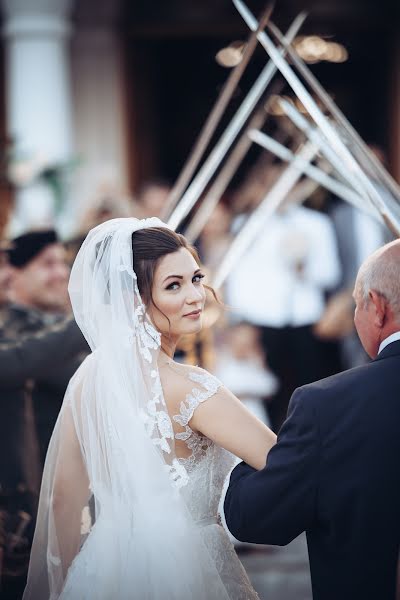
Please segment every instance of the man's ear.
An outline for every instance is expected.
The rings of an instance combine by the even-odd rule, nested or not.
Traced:
[[[374,309],[374,325],[379,328],[383,327],[386,321],[387,315],[387,309],[388,305],[387,301],[385,297],[374,290],[370,290],[369,295],[369,300],[373,303]]]

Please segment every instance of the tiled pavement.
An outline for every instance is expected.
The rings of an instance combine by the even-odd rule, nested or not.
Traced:
[[[255,588],[260,596],[261,600],[312,600],[309,566],[305,536],[303,534],[286,547],[266,546],[257,546],[244,552],[239,552],[239,556]]]

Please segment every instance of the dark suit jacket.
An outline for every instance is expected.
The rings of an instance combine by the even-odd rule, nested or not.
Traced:
[[[285,545],[305,530],[307,535],[314,600],[394,600],[400,539],[400,340],[387,346],[374,362],[297,389],[292,397],[286,421],[279,432],[277,445],[269,452],[267,466],[259,472],[243,463],[233,470],[225,502],[225,513],[227,524],[233,535],[243,541],[268,544]]]

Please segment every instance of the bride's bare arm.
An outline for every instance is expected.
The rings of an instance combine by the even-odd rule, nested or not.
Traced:
[[[251,413],[247,409],[227,388],[221,387],[217,392],[205,402],[198,406],[189,424],[193,430],[200,432],[222,447],[228,450],[256,469],[265,468],[268,452],[276,444],[276,434]]]

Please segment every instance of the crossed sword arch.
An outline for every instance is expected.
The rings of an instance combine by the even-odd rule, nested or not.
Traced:
[[[202,196],[202,199],[184,232],[192,242],[199,236],[244,157],[252,145],[256,144],[288,164],[234,238],[214,276],[213,285],[217,290],[222,286],[234,266],[247,249],[266,227],[269,220],[303,176],[333,193],[387,226],[396,237],[400,237],[400,188],[348,121],[291,45],[307,16],[301,12],[294,20],[285,35],[270,21],[274,3],[269,1],[258,22],[242,0],[232,0],[251,32],[240,63],[233,69],[202,130],[188,159],[169,196],[163,216],[173,229],[179,228]],[[270,101],[277,96],[271,93],[271,84],[278,70],[308,113],[306,117],[290,102],[278,97],[277,101],[282,112],[290,121],[303,140],[294,152],[262,131]],[[229,124],[199,169],[199,165],[220,120],[259,42],[270,57]],[[297,195],[297,202],[304,201],[311,187],[306,185],[303,193]],[[225,159],[224,164],[204,196],[204,192]],[[317,165],[312,164],[318,156]]]

